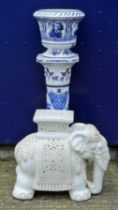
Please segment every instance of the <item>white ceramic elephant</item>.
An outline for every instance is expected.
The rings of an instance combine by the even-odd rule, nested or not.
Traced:
[[[76,123],[69,128],[68,135],[68,140],[67,140],[70,152],[70,156],[67,158],[70,160],[71,178],[71,182],[70,184],[71,188],[68,188],[69,193],[72,200],[79,201],[83,201],[89,199],[91,196],[91,194],[96,194],[102,191],[102,183],[104,174],[108,164],[110,158],[108,149],[107,144],[105,139],[93,125],[87,124]],[[40,143],[41,139],[40,138],[40,132],[36,132],[38,133],[31,134],[26,137],[16,146],[15,151],[15,157],[18,165],[16,169],[17,177],[16,183],[13,191],[13,195],[15,198],[24,200],[33,198],[35,190],[36,189],[32,187],[35,180],[36,175],[37,163],[39,166],[41,161],[40,158],[40,154],[41,150]],[[85,160],[93,160],[94,164],[93,175],[93,181],[91,182],[87,180],[86,173],[86,167]]]
[[[72,127],[72,132],[69,139],[70,144],[72,148],[71,157],[72,167],[73,177],[72,190],[70,191],[70,195],[71,199],[78,201],[86,200],[90,198],[91,194],[97,194],[101,192],[102,190],[102,186],[104,174],[107,168],[110,157],[109,151],[107,146],[107,142],[104,137],[100,134],[96,127],[90,124],[75,123]],[[85,160],[93,160],[94,164],[93,171],[93,179],[91,183],[88,179],[87,181]]]

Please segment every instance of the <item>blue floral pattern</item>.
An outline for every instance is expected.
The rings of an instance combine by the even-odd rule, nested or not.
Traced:
[[[58,92],[56,93],[52,91],[50,91],[49,93],[48,91],[48,96],[50,100],[51,104],[49,104],[48,102],[47,107],[49,109],[51,109],[51,105],[52,105],[53,109],[60,110],[65,109],[67,102],[67,98],[68,100],[69,93],[66,91],[62,93]]]
[[[64,71],[59,73],[61,74],[57,75],[56,76],[55,72],[51,71],[47,68],[45,68],[45,75],[48,80],[58,81],[63,82],[64,80],[67,81],[68,80],[69,82],[71,75],[71,70],[72,69],[68,68]]]
[[[51,52],[53,56],[57,56],[61,54],[63,56],[64,55],[68,56],[66,55],[71,55],[73,53],[69,50],[71,49],[54,49],[56,48],[52,49],[52,51]]]

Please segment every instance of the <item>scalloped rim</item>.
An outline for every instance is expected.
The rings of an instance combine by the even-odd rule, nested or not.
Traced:
[[[80,10],[74,9],[43,9],[39,10],[33,13],[33,16],[36,18],[40,18],[51,19],[49,18],[53,19],[60,18],[58,19],[63,19],[67,18],[71,19],[75,18],[82,19],[85,15],[85,13]]]

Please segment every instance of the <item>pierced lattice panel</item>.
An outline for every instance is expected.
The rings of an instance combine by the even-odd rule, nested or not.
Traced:
[[[70,189],[71,178],[70,163],[70,148],[67,140],[62,138],[57,140],[58,139],[42,140],[40,142],[40,153],[37,159],[36,175],[34,183],[34,188],[38,190],[58,190],[66,190]]]

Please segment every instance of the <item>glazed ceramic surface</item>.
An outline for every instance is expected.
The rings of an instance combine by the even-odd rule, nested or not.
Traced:
[[[89,199],[92,194],[97,194],[102,191],[102,187],[104,174],[107,168],[110,157],[106,139],[102,136],[95,126],[90,124],[78,123],[73,124],[74,118],[74,111],[67,111],[69,102],[69,86],[71,74],[71,67],[79,60],[79,56],[70,51],[70,47],[74,46],[76,42],[76,31],[80,20],[84,17],[84,13],[78,10],[41,10],[33,14],[37,19],[40,27],[43,45],[48,48],[46,52],[37,56],[37,61],[43,64],[44,68],[47,88],[47,108],[50,110],[36,110],[33,121],[37,124],[38,128],[37,132],[27,136],[16,145],[15,152],[15,156],[17,163],[16,171],[17,175],[16,181],[13,192],[13,196],[18,199],[26,200],[28,199],[32,199],[36,190],[47,191],[69,191],[70,199],[77,201],[84,201]],[[93,171],[92,169],[93,176],[91,181],[87,179],[86,160],[90,160],[93,161]]]
[[[47,48],[47,51],[37,56],[37,62],[41,63],[44,67],[46,81],[47,89],[47,108],[50,109],[56,109],[60,110],[64,109],[68,109],[69,105],[69,87],[71,75],[71,69],[73,65],[79,61],[79,56],[71,51],[70,48],[72,48],[76,43],[77,37],[76,33],[77,33],[79,23],[82,19],[85,16],[83,12],[79,10],[69,10],[57,9],[55,10],[52,9],[48,10],[42,10],[36,11],[33,16],[37,19],[39,27],[41,34],[41,38],[43,46]]]
[[[39,26],[41,33],[42,43],[45,47],[50,48],[50,47],[53,48],[52,44],[53,45],[56,47],[58,46],[63,48],[62,44],[67,44],[68,49],[69,48],[76,44],[76,40],[77,38],[76,34],[78,27],[79,22],[80,22],[85,15],[82,11],[78,10],[68,9],[44,9],[46,10],[41,10],[37,11],[34,13],[34,17],[37,18]]]
[[[27,136],[21,141],[17,145],[15,149],[15,157],[18,165],[16,169],[17,175],[16,183],[13,191],[13,195],[15,198],[24,200],[28,199],[32,199],[34,196],[35,190],[44,191],[69,191],[71,199],[77,201],[81,201],[88,200],[92,194],[99,194],[102,190],[102,186],[104,174],[107,168],[108,163],[110,158],[108,149],[107,144],[105,139],[93,125],[89,124],[76,123],[71,126],[69,126],[73,121],[73,111],[59,110],[37,110],[34,116],[34,122],[36,122],[38,126],[38,132],[31,134]],[[92,160],[94,165],[93,170],[93,176],[92,181],[89,181],[87,177],[86,164],[85,160]]]

